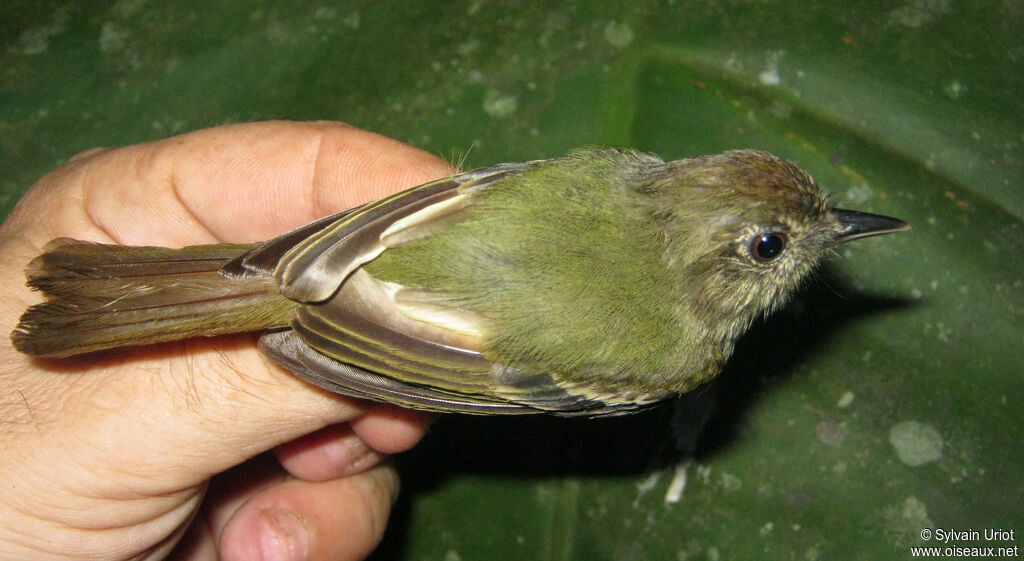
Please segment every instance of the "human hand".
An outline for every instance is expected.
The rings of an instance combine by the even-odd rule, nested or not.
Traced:
[[[0,482],[0,558],[200,559],[358,559],[368,554],[380,539],[397,489],[397,475],[383,460],[387,454],[408,449],[420,439],[429,420],[423,414],[334,395],[302,382],[263,357],[256,349],[253,334],[172,343],[64,360],[35,359],[14,351],[7,336],[0,338]],[[185,246],[206,243],[260,241],[326,215],[452,172],[441,160],[392,140],[341,124],[271,122],[218,127],[148,144],[84,152],[42,179],[27,192],[0,229],[0,282],[8,288],[0,298],[3,333],[10,333],[24,309],[42,298],[26,289],[23,268],[52,238],[63,237],[129,245]]]

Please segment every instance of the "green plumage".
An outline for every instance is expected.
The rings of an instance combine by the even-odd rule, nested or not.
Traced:
[[[573,381],[597,371],[610,383],[617,379],[644,388],[699,375],[703,367],[687,334],[693,327],[679,308],[680,293],[665,264],[665,245],[651,225],[652,217],[636,203],[639,172],[661,161],[633,151],[585,150],[565,159],[542,162],[496,184],[470,192],[473,201],[460,221],[422,241],[390,249],[364,267],[374,278],[424,288],[455,306],[474,310],[493,322],[484,337],[484,356],[493,361]]]

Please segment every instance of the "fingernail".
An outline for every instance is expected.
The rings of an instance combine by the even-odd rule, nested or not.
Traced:
[[[379,462],[382,456],[371,448],[358,436],[353,433],[335,442],[335,445],[326,450],[331,455],[331,459],[341,475],[347,475],[364,471]]]
[[[263,561],[302,561],[307,559],[309,550],[308,536],[305,526],[293,512],[285,510],[268,510],[260,514],[260,549]]]

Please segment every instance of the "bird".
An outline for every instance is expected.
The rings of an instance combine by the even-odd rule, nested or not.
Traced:
[[[181,248],[129,247],[66,239],[53,240],[26,268],[27,284],[47,299],[28,308],[10,337],[18,351],[43,357],[61,357],[195,337],[259,331],[258,348],[274,362],[315,386],[345,395],[431,411],[490,415],[545,413],[562,416],[599,416],[631,413],[699,387],[717,375],[752,322],[784,305],[812,270],[838,245],[860,238],[911,229],[897,218],[837,208],[806,171],[789,161],[760,150],[737,150],[670,161],[631,148],[583,147],[557,158],[496,165],[455,174],[321,219],[261,243],[204,245]]]

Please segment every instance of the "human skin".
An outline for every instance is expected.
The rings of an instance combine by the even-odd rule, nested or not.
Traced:
[[[310,386],[268,361],[256,348],[253,333],[107,352],[63,360],[31,358],[14,350],[7,336],[0,340],[0,558],[92,559],[360,559],[380,541],[399,484],[386,456],[414,446],[430,421],[425,414],[338,396]],[[109,243],[176,247],[207,243],[260,241],[332,213],[453,172],[440,159],[390,139],[338,123],[265,122],[212,128],[148,144],[83,152],[35,183],[0,227],[1,331],[11,333],[24,309],[42,298],[25,287],[24,267],[52,238],[67,237]]]

